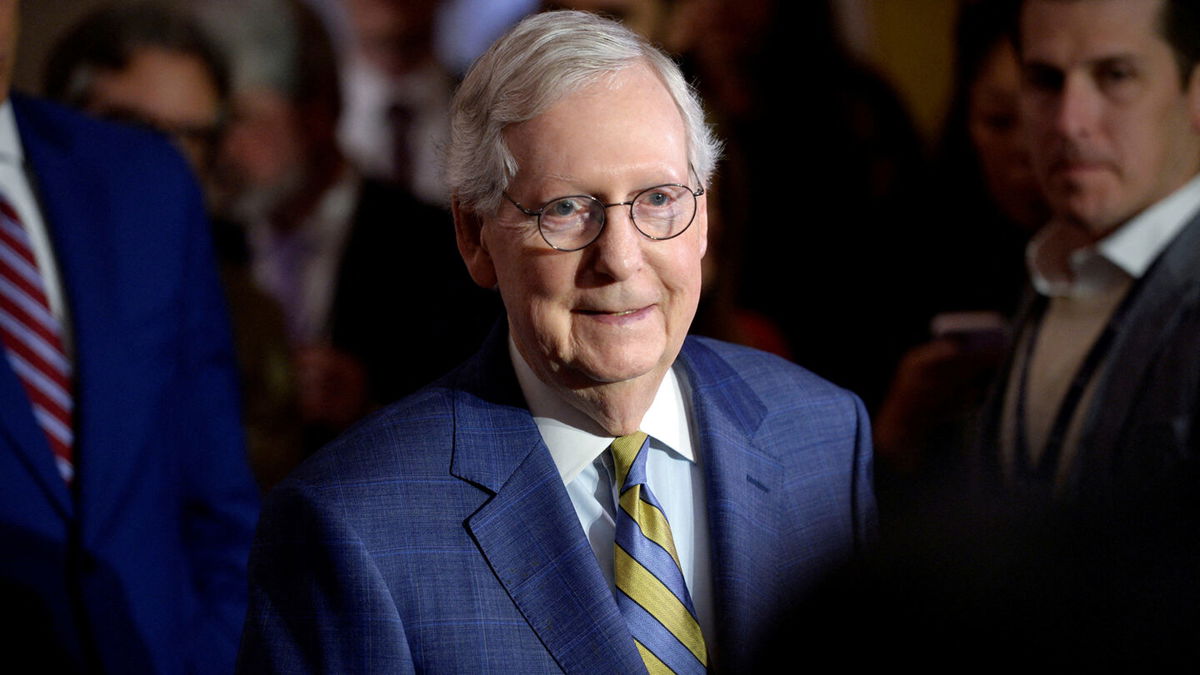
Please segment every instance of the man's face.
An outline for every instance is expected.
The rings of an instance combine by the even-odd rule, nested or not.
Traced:
[[[220,97],[212,75],[202,60],[196,56],[154,47],[145,47],[135,51],[124,69],[98,71],[92,84],[85,107],[88,111],[97,115],[149,124],[169,134],[178,142],[199,175],[207,175],[215,145],[221,109]]]
[[[302,184],[309,157],[301,116],[296,106],[279,92],[266,88],[249,88],[234,95],[231,102],[229,119],[218,153],[215,176],[225,208],[233,211],[238,218],[255,218],[271,211],[283,200],[291,197]]]
[[[17,47],[18,31],[18,12],[19,2],[15,0],[0,0],[0,101],[6,100],[9,92]]]
[[[1028,122],[1034,168],[1057,217],[1085,228],[1095,237],[1103,236],[1173,191],[1200,170],[1200,138],[1197,134],[1195,97],[1200,86],[1183,87],[1173,52],[1157,29],[1161,0],[1029,0],[1023,9],[1020,22],[1023,75],[1021,106]]]
[[[706,204],[701,196],[691,228],[672,240],[650,241],[635,228],[626,206],[609,208],[606,226],[596,242],[576,252],[552,250],[539,235],[537,222],[504,200],[496,216],[482,219],[480,256],[467,262],[477,282],[497,281],[508,314],[511,334],[520,352],[542,381],[559,388],[576,390],[607,383],[660,379],[675,360],[694,315],[701,287],[701,261],[706,249]],[[508,193],[516,200],[532,209],[560,196],[588,194],[606,203],[631,200],[641,190],[667,182],[696,186],[689,170],[685,130],[681,116],[663,84],[645,67],[636,65],[570,95],[533,120],[508,128],[504,134],[519,167]]]
[[[345,0],[358,47],[366,58],[384,71],[393,75],[401,75],[421,65],[431,56],[433,32],[438,3],[433,0]]]

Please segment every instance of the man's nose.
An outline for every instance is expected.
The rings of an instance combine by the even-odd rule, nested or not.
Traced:
[[[1098,123],[1102,94],[1091,81],[1081,74],[1072,73],[1065,78],[1057,103],[1055,114],[1055,128],[1058,133],[1069,139],[1079,139],[1086,138],[1094,134]]]
[[[595,270],[616,280],[628,278],[638,271],[643,263],[643,246],[650,241],[639,232],[631,218],[629,207],[622,205],[609,208],[606,223],[600,236],[590,247],[595,258]]]

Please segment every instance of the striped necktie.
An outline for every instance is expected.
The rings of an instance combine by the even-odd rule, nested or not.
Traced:
[[[650,673],[696,673],[705,671],[708,661],[706,648],[682,571],[667,519],[646,480],[646,463],[649,450],[649,437],[641,431],[615,439],[611,445],[620,493],[615,526],[615,577],[618,607],[628,622],[638,650]]]
[[[0,335],[9,363],[22,382],[31,404],[34,416],[47,436],[60,475],[69,483],[73,479],[74,469],[72,458],[73,435],[72,424],[71,366],[63,347],[60,322],[51,312],[29,236],[13,206],[0,196]]]

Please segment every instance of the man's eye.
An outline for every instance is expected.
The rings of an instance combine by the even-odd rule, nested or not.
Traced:
[[[547,207],[546,215],[557,218],[570,217],[581,209],[581,205],[574,199],[563,199],[555,202]]]
[[[668,205],[672,200],[670,195],[660,191],[655,191],[643,197],[643,200],[646,205],[652,207],[663,207]]]
[[[1064,77],[1062,72],[1053,68],[1036,65],[1026,66],[1023,72],[1023,78],[1026,85],[1034,90],[1046,92],[1058,91],[1062,88]]]
[[[1099,74],[1100,81],[1109,84],[1118,84],[1132,80],[1136,77],[1137,74],[1134,68],[1126,65],[1110,65],[1102,68]]]
[[[1010,113],[992,113],[982,115],[982,122],[985,127],[997,132],[1005,132],[1011,130],[1017,126],[1018,120],[1017,115]]]

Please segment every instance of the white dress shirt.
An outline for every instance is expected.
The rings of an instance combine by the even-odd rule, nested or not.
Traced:
[[[352,169],[345,169],[334,184],[327,190],[309,216],[292,230],[280,232],[264,217],[249,218],[247,240],[252,256],[252,272],[257,285],[280,303],[286,318],[290,336],[297,344],[314,344],[328,339],[331,314],[342,258],[350,236],[361,189],[361,179]]]
[[[41,210],[33,191],[11,103],[6,100],[0,106],[0,191],[21,218],[25,231],[29,236],[51,312],[58,319],[62,329],[61,338],[68,357],[73,353],[68,311],[48,229]]]
[[[715,633],[704,475],[691,424],[686,377],[677,367],[669,369],[639,429],[652,437],[646,470],[649,486],[667,516],[683,572],[704,635],[711,641]],[[571,500],[609,586],[615,593],[614,574],[615,506],[618,500],[611,454],[605,451],[615,438],[602,430],[588,417],[561,399],[535,375],[509,338],[509,349],[518,381],[538,428],[563,480]]]
[[[388,113],[389,107],[400,106],[410,111],[411,118],[406,145],[410,161],[408,190],[424,202],[437,205],[447,204],[449,195],[441,175],[440,148],[446,144],[449,134],[449,108],[454,86],[452,80],[433,61],[401,77],[392,77],[353,53],[348,59],[343,80],[343,111],[339,122],[338,135],[344,151],[365,175],[389,180],[396,175],[394,124]]]
[[[1032,352],[1027,386],[1025,430],[1031,459],[1038,460],[1068,389],[1085,358],[1127,292],[1200,209],[1200,176],[1195,177],[1166,198],[1159,201],[1095,244],[1089,244],[1076,229],[1055,223],[1041,230],[1027,248],[1027,262],[1035,290],[1049,299]],[[1002,440],[1006,466],[1011,472],[1016,444],[1015,421],[1021,371],[1028,351],[1028,333],[1021,342],[1007,390]],[[1056,477],[1061,484],[1078,450],[1078,436],[1099,375],[1108,364],[1104,362],[1087,386],[1067,430]]]

